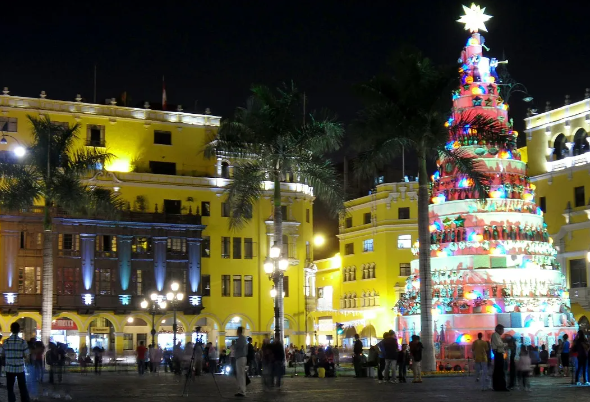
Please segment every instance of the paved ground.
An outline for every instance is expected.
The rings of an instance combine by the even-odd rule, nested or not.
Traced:
[[[299,401],[314,402],[323,402],[336,401],[341,402],[392,401],[461,401],[542,401],[590,400],[590,387],[575,387],[569,384],[570,378],[532,378],[532,392],[514,391],[510,393],[499,393],[491,391],[482,392],[472,376],[426,378],[422,384],[379,384],[373,379],[356,379],[349,377],[325,378],[285,377],[283,389],[264,392],[260,380],[256,377],[248,388],[247,400],[291,402]],[[67,375],[61,388],[62,396],[66,388],[70,391],[74,401],[95,402],[114,402],[136,400],[144,402],[201,401],[239,400],[234,395],[236,388],[233,377],[223,376],[215,376],[215,382],[210,375],[199,377],[193,382],[189,382],[188,397],[181,395],[185,381],[180,382],[172,374],[148,375],[141,377],[134,373],[128,373],[104,373],[100,376],[73,373]],[[6,391],[4,387],[0,391],[0,401],[6,401]],[[40,402],[56,400],[48,397],[41,397]]]

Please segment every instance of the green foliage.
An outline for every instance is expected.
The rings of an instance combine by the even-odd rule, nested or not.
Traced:
[[[262,196],[262,182],[266,180],[279,184],[289,173],[300,177],[300,181],[305,182],[314,187],[314,192],[321,201],[325,202],[335,215],[342,211],[344,199],[334,166],[327,160],[326,153],[339,149],[343,135],[343,129],[333,116],[325,111],[303,115],[303,96],[292,82],[273,90],[261,85],[252,87],[252,95],[248,100],[245,107],[236,109],[234,117],[223,119],[215,137],[210,140],[204,151],[206,157],[211,158],[223,156],[234,160],[233,180],[228,186],[226,192],[231,208],[230,227],[239,229],[250,219],[252,204]]]
[[[43,202],[46,207],[57,207],[72,215],[95,213],[101,212],[110,214],[122,204],[118,197],[105,189],[93,189],[82,183],[82,177],[96,170],[98,164],[103,164],[110,159],[112,155],[90,147],[75,150],[74,145],[80,125],[66,127],[53,123],[47,116],[39,117],[28,116],[33,129],[32,131],[33,141],[27,148],[27,152],[20,163],[0,162],[0,205],[7,210],[14,210],[31,207],[37,202]]]

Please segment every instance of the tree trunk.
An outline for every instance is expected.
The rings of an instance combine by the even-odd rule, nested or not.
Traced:
[[[274,186],[274,194],[273,198],[274,206],[274,215],[273,219],[274,231],[274,245],[278,247],[282,250],[282,213],[281,204],[280,174],[278,171],[275,175]],[[277,333],[276,329],[280,328],[279,334],[281,342],[284,342],[284,318],[283,277],[282,273],[275,272],[274,279],[274,284],[276,292],[275,301],[275,333]],[[281,250],[281,254],[280,258],[288,258],[288,256],[283,256]],[[278,266],[274,269],[278,271]]]
[[[52,322],[53,298],[53,282],[54,278],[53,271],[53,265],[54,261],[53,256],[53,235],[49,208],[46,201],[44,223],[43,259],[42,303],[42,316],[41,339],[44,345],[48,345],[50,339]]]
[[[422,366],[422,371],[436,371],[436,364],[433,337],[432,318],[432,286],[431,277],[430,254],[429,215],[429,184],[427,170],[426,157],[423,151],[419,158],[419,183],[418,208],[419,260],[420,292],[421,322],[421,341],[424,347],[423,353]]]

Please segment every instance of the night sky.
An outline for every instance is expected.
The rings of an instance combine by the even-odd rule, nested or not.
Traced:
[[[463,12],[460,1],[265,1],[217,1],[180,2],[74,2],[44,2],[39,5],[26,2],[4,1],[1,10],[0,87],[8,86],[13,95],[37,97],[43,89],[51,99],[74,100],[77,93],[92,103],[94,65],[97,64],[97,102],[119,96],[125,90],[135,105],[147,100],[154,104],[161,102],[162,78],[165,74],[169,104],[182,104],[186,111],[202,112],[208,106],[214,114],[225,116],[244,103],[251,83],[263,83],[273,86],[280,82],[293,79],[308,96],[310,108],[330,108],[347,124],[360,106],[351,89],[352,85],[387,70],[387,60],[404,44],[413,44],[438,63],[454,64],[469,34],[456,21]],[[583,98],[585,88],[590,86],[590,30],[588,22],[590,2],[572,1],[524,1],[488,0],[479,2],[493,18],[487,22],[486,45],[492,49],[486,55],[501,58],[504,51],[512,77],[527,86],[539,111],[543,111],[547,100],[559,107],[568,93],[574,102]],[[515,94],[511,100],[516,129],[522,129],[525,106]]]

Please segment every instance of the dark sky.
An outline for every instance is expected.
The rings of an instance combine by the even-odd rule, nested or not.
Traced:
[[[153,103],[161,101],[162,75],[166,76],[168,102],[192,111],[198,99],[197,112],[209,106],[214,114],[227,115],[244,103],[251,83],[273,84],[293,79],[308,96],[311,108],[330,108],[348,123],[360,106],[350,90],[352,85],[386,70],[389,57],[404,44],[415,45],[438,63],[450,64],[456,61],[468,35],[456,21],[463,12],[460,1],[423,0],[419,1],[335,1],[331,0],[299,1],[194,1],[125,2],[47,2],[3,1],[1,10],[0,87],[8,86],[12,94],[35,97],[44,89],[51,99],[73,100],[78,92],[88,101],[92,101],[94,64],[98,71],[97,101],[119,96],[125,89],[134,102],[148,100]],[[513,77],[527,86],[541,112],[547,99],[555,106],[562,105],[566,93],[575,101],[583,98],[585,88],[590,86],[590,30],[588,22],[590,2],[576,1],[487,0],[479,3],[493,17],[487,24],[486,44],[492,49],[487,55],[501,58],[503,51],[510,61],[508,68]],[[522,128],[524,104],[514,97],[512,103],[517,128]]]

